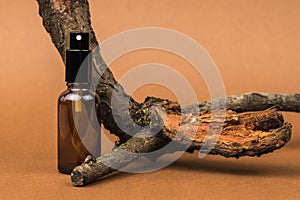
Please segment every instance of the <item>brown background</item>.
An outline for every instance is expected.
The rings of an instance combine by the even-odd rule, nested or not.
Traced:
[[[135,198],[140,199],[218,199],[300,199],[300,135],[299,114],[285,113],[286,119],[293,123],[293,139],[282,149],[259,158],[227,159],[215,156],[209,156],[202,160],[198,159],[197,154],[186,155],[172,165],[162,170],[146,174],[131,174],[119,173],[99,183],[83,188],[72,187],[69,176],[59,174],[56,169],[56,102],[58,94],[65,88],[63,64],[48,35],[42,26],[41,19],[38,15],[38,7],[34,0],[18,0],[12,1],[0,0],[0,70],[0,89],[1,95],[0,112],[0,148],[1,152],[0,167],[0,199],[131,199]],[[254,91],[264,92],[291,93],[299,92],[300,72],[300,1],[296,0],[174,0],[149,1],[143,0],[112,0],[108,1],[90,0],[92,20],[98,39],[102,41],[119,32],[138,27],[155,26],[173,29],[188,35],[204,46],[218,66],[223,78],[228,95]],[[199,95],[199,101],[209,98],[207,90],[201,78],[194,75],[186,61],[166,52],[147,50],[128,54],[116,61],[111,67],[116,77],[120,77],[130,69],[140,64],[151,62],[161,63],[174,67],[190,80]],[[165,88],[153,85],[149,85],[139,89],[134,96],[140,101],[148,95],[175,98],[173,94]]]

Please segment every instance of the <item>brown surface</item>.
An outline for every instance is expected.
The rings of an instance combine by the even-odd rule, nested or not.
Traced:
[[[58,173],[56,169],[56,103],[58,94],[64,89],[64,68],[59,56],[42,26],[35,1],[8,1],[0,0],[0,46],[1,50],[0,67],[1,113],[0,117],[1,181],[0,199],[89,199],[96,197],[103,199],[157,198],[168,199],[188,199],[245,198],[296,199],[300,194],[300,135],[299,114],[285,114],[287,120],[293,123],[293,137],[287,146],[277,152],[258,158],[227,159],[210,155],[201,161],[196,154],[184,156],[172,166],[156,172],[145,174],[117,174],[99,183],[83,188],[72,188],[69,177]],[[95,30],[100,41],[127,29],[149,26],[165,27],[179,31],[192,37],[206,48],[220,69],[228,95],[252,91],[292,93],[299,92],[300,67],[300,2],[296,0],[260,0],[254,1],[236,0],[212,1],[167,1],[109,1],[91,0],[92,17]],[[184,74],[196,88],[200,101],[209,98],[204,82],[194,75],[185,61],[171,54],[158,51],[148,50],[127,54],[113,64],[112,69],[117,78],[133,67],[148,62],[155,62],[172,66]],[[141,101],[146,95],[155,95],[163,97],[174,97],[165,89],[151,84],[137,91],[135,97]]]

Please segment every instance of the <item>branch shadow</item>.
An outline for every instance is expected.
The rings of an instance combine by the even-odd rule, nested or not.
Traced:
[[[114,181],[116,181],[121,178],[125,178],[134,175],[129,173],[118,171],[116,171],[108,175],[103,177],[103,178],[100,179],[102,180],[86,185],[88,186],[83,186],[86,187],[91,187],[95,186],[99,184],[103,184],[108,181],[112,183]]]
[[[286,148],[291,149],[296,149],[294,150],[299,149],[300,149],[300,141],[297,137],[297,140],[293,140],[293,139],[292,137],[291,141],[290,141],[286,144]]]
[[[237,160],[236,161],[216,160],[210,160],[200,159],[188,160],[179,160],[174,163],[170,166],[171,169],[184,170],[189,170],[197,172],[205,172],[214,173],[227,174],[243,176],[261,176],[268,177],[266,176],[273,177],[300,177],[300,168],[296,168],[291,166],[285,165],[278,165],[267,163],[262,163],[257,161],[253,162],[241,162]]]
[[[185,154],[189,156],[184,156],[175,162],[168,166],[168,170],[179,170],[186,171],[203,172],[223,174],[239,176],[268,177],[279,177],[296,178],[300,178],[300,167],[294,165],[289,167],[289,163],[284,163],[284,159],[279,166],[277,161],[277,163],[266,162],[257,158],[250,158],[245,159],[241,158],[240,159],[220,158],[215,159],[208,155],[205,159],[200,159],[194,154],[191,155]],[[127,178],[136,174],[134,174],[120,171],[116,171],[104,177],[101,180],[84,187],[92,187],[99,184],[103,184],[108,181],[111,182],[117,181],[121,178]]]

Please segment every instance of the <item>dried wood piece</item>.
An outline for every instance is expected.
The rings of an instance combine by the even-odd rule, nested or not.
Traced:
[[[189,151],[199,150],[202,146],[210,124],[213,123],[213,127],[224,126],[217,142],[209,153],[216,154],[227,157],[256,156],[271,152],[282,147],[288,142],[291,137],[291,124],[284,122],[282,115],[274,108],[263,111],[239,113],[229,110],[226,113],[226,118],[224,123],[212,119],[212,113],[209,112],[203,115],[195,114],[191,115],[187,114],[182,116],[174,114],[168,114],[163,120],[164,129],[156,136],[144,139],[133,137],[110,153],[96,159],[90,157],[81,165],[75,168],[70,176],[74,186],[83,186],[100,180],[104,176],[127,165],[134,160],[142,156],[146,153],[158,150],[168,144],[171,140],[178,142],[178,147],[174,151],[181,151],[186,144],[190,144]],[[127,151],[139,154],[127,154]],[[141,134],[145,134],[146,131],[142,131]],[[215,137],[213,134],[207,137]],[[109,166],[114,166],[114,169]]]
[[[186,112],[193,112],[193,110],[208,111],[211,109],[212,101],[215,105],[219,105],[226,101],[226,108],[239,112],[253,111],[264,110],[274,106],[276,106],[279,111],[300,112],[300,93],[290,94],[283,94],[261,93],[253,92],[249,93],[229,96],[224,98],[215,99],[211,101],[205,101],[198,104],[192,105],[185,108]]]
[[[171,104],[176,104],[178,103],[154,97],[148,97],[144,103],[140,104],[126,94],[123,88],[115,79],[112,73],[107,67],[99,51],[95,51],[93,77],[94,80],[100,80],[96,91],[100,97],[100,104],[98,112],[102,117],[101,120],[106,129],[119,138],[119,143],[121,144],[127,141],[131,136],[121,130],[116,123],[112,114],[111,97],[113,90],[115,90],[116,98],[120,112],[115,113],[116,117],[122,119],[126,119],[130,116],[137,125],[146,127],[149,123],[148,111],[150,107],[157,103],[163,105],[167,112],[180,112],[180,105],[175,106]],[[65,51],[67,47],[68,36],[71,31],[85,31],[91,33],[90,43],[92,48],[98,47],[98,43],[91,24],[88,0],[37,0],[39,7],[39,13],[43,20],[43,24],[50,36],[55,46],[59,52],[64,62],[65,60]],[[217,104],[225,100],[227,104],[227,108],[233,110],[240,112],[266,109],[277,104],[279,110],[286,111],[300,112],[300,94],[293,94],[289,95],[279,94],[269,94],[249,93],[251,94],[236,95],[221,99],[214,100]],[[211,101],[207,101],[199,104],[190,106],[183,110],[186,112],[194,112],[194,110],[200,108],[201,111],[206,112],[210,111]],[[122,126],[129,130],[132,135],[142,130],[138,126],[133,127],[129,120],[123,120]],[[128,99],[129,101],[129,109],[128,106]]]
[[[192,140],[193,142],[190,146],[188,151],[198,150],[202,147],[205,137],[214,139],[216,137],[217,141],[214,145],[210,153],[211,154],[217,154],[226,157],[257,156],[270,152],[283,146],[287,142],[289,141],[291,134],[291,124],[285,123],[282,115],[276,111],[276,108],[271,108],[264,111],[256,112],[251,112],[237,113],[230,110],[227,111],[224,123],[212,120],[212,114],[208,113],[203,115],[187,115],[188,119],[184,119],[184,123],[178,123],[180,117],[172,114],[165,122],[165,127],[162,133],[173,140],[179,140],[179,143],[184,144],[184,142],[188,143]],[[219,126],[222,130],[221,135],[207,134],[209,128],[218,129]],[[213,126],[209,127],[212,122]]]
[[[104,125],[111,133],[116,135],[119,139],[120,148],[115,150],[109,154],[95,160],[88,158],[87,162],[75,170],[72,176],[75,185],[84,185],[98,180],[104,175],[109,173],[114,170],[100,163],[108,163],[117,160],[123,160],[119,166],[125,166],[132,160],[136,159],[136,156],[124,158],[118,149],[124,149],[130,152],[149,152],[159,149],[169,143],[171,139],[178,141],[178,150],[182,149],[180,145],[185,145],[189,134],[188,130],[183,129],[176,133],[176,123],[178,123],[178,115],[181,115],[181,110],[178,103],[163,99],[153,97],[149,97],[141,104],[126,94],[123,88],[115,79],[112,73],[107,67],[99,51],[95,51],[94,59],[93,80],[100,80],[96,91],[99,95],[101,99],[98,114],[102,116],[101,120]],[[244,116],[234,112],[228,111],[229,116],[239,116],[238,124],[231,126],[229,134],[222,133],[216,147],[209,153],[218,154],[228,157],[237,157],[247,155],[251,156],[258,155],[269,152],[284,145],[289,140],[291,131],[291,124],[281,122],[281,127],[277,127],[280,116],[276,111],[271,111],[274,115],[272,118],[270,115],[262,120],[248,122],[255,113],[250,114],[250,118]],[[96,47],[98,43],[92,28],[90,18],[89,5],[87,0],[37,0],[39,7],[39,13],[43,19],[43,24],[60,54],[64,62],[65,60],[65,51],[67,47],[68,36],[71,31],[82,31],[91,33],[90,43],[92,48]],[[285,111],[300,112],[300,94],[269,94],[249,93],[251,94],[236,95],[221,99],[212,100],[217,105],[225,101],[228,109],[239,112],[264,110],[276,105],[280,111]],[[194,138],[191,147],[187,150],[190,152],[197,150],[202,146],[202,140],[205,134],[205,128],[210,122],[203,120],[208,118],[212,103],[211,100],[182,109],[182,117],[188,121],[189,117],[193,116],[196,121],[195,123],[201,124],[202,131],[197,131],[196,138]],[[154,137],[146,139],[134,138],[122,131],[116,123],[112,114],[111,95],[114,90],[119,111],[116,117],[122,119],[132,118],[135,123],[139,126],[134,126],[127,120],[123,120],[122,126],[129,130],[131,134],[147,135],[149,130],[140,127],[151,125],[155,126],[162,121],[165,129]],[[154,104],[159,104],[167,111],[167,118],[165,118],[157,112],[155,116],[159,120],[156,122],[151,122],[149,115],[151,108]],[[242,119],[246,120],[249,125],[242,123]],[[252,126],[262,128],[251,130]],[[242,126],[247,130],[241,131]],[[181,123],[181,127],[184,127],[185,123]],[[273,119],[275,115],[279,119]],[[200,108],[200,113],[196,113]],[[258,124],[263,124],[263,127]]]

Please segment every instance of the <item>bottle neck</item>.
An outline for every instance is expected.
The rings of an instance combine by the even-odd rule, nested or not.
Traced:
[[[66,84],[68,89],[90,89],[91,86],[90,83],[77,83],[67,82]]]

